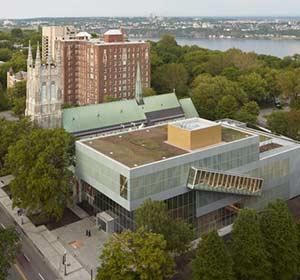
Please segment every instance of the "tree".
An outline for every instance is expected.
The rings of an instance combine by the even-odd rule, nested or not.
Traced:
[[[278,82],[282,92],[285,97],[290,98],[291,98],[291,105],[295,105],[293,106],[299,108],[300,90],[300,78],[299,80],[300,72],[300,68],[296,69],[294,69],[286,71],[281,72],[278,76]]]
[[[106,103],[115,101],[119,100],[117,98],[110,95],[105,95],[104,98],[103,102]]]
[[[0,111],[3,111],[9,109],[10,106],[8,97],[7,97],[6,93],[3,89],[1,85],[1,82],[0,85]]]
[[[229,280],[234,279],[233,275],[232,266],[233,265],[232,260],[229,254],[226,249],[225,245],[222,239],[218,235],[217,231],[213,231],[203,236],[197,248],[196,257],[192,263],[193,279],[196,280]]]
[[[266,90],[269,96],[272,97],[276,97],[280,96],[281,92],[281,90],[278,80],[279,71],[272,69],[267,69],[264,78],[266,82]]]
[[[6,162],[14,178],[10,185],[13,198],[13,205],[27,209],[29,213],[41,212],[46,215],[59,219],[63,213],[64,208],[71,202],[71,190],[70,185],[72,177],[72,172],[68,169],[74,162],[74,138],[62,129],[42,129],[38,128],[31,131],[28,135],[24,136],[13,145],[9,146]]]
[[[238,49],[229,49],[229,50],[225,52],[225,58],[228,62],[227,61],[228,64],[233,66],[240,70],[240,71],[245,73],[247,72],[254,71],[258,69],[263,66],[263,62],[258,59],[257,55],[253,52],[247,53],[242,51]]]
[[[176,90],[176,94],[179,98],[188,94],[188,89],[187,85],[188,79],[188,74],[183,64],[170,63],[172,64],[166,64],[159,67],[153,76],[152,83],[155,90],[159,93],[168,93],[173,92],[174,88]]]
[[[18,116],[24,116],[26,107],[26,81],[19,81],[21,82],[17,82],[13,87],[8,90],[10,98],[11,98],[13,107],[13,112]]]
[[[290,280],[295,279],[296,273],[297,275],[298,264],[297,237],[296,229],[291,215],[285,201],[278,200],[269,204],[266,209],[262,213],[260,219],[260,226],[268,256],[268,259],[272,267],[272,279],[277,280],[283,280],[281,279]]]
[[[156,91],[152,88],[143,88],[143,96],[145,97],[149,96],[153,96],[156,95]]]
[[[13,264],[15,260],[15,258],[20,249],[19,237],[18,236],[13,228],[9,228],[5,229],[0,228],[0,280],[4,280],[7,279],[9,271],[11,264]]]
[[[2,175],[4,175],[9,174],[9,170],[5,169],[5,158],[8,152],[8,149],[10,145],[14,145],[21,137],[30,133],[34,126],[27,118],[25,118],[17,122],[14,122],[8,121],[4,119],[0,119],[0,168]]]
[[[253,72],[253,73],[241,76],[239,79],[240,84],[250,100],[258,102],[258,103],[262,102],[267,98],[267,94],[266,89],[267,85],[264,79],[258,74]]]
[[[218,104],[224,96],[230,96],[234,97],[238,106],[241,106],[248,101],[247,96],[243,90],[238,83],[228,80],[222,76],[213,77],[207,74],[204,74],[197,76],[193,83],[193,87],[191,95],[194,104],[198,112],[201,117],[209,119],[214,120],[220,117],[218,109]]]
[[[267,124],[270,129],[271,130],[276,133],[281,134],[294,139],[296,140],[300,140],[300,110],[293,110],[289,112],[282,111],[276,112],[274,112],[267,117]]]
[[[0,48],[0,61],[7,61],[11,59],[12,55],[12,51],[10,49],[6,48]]]
[[[185,252],[189,249],[191,240],[192,242],[194,235],[193,230],[190,225],[179,219],[174,219],[170,216],[168,212],[167,206],[163,201],[158,201],[146,200],[136,211],[136,222],[137,228],[143,228],[147,231],[163,235],[167,243],[167,250],[180,254]]]
[[[238,103],[235,98],[235,97],[228,95],[225,96],[224,95],[218,103],[218,107],[217,109],[219,118],[234,118],[234,116],[238,109]]]
[[[252,101],[248,102],[244,105],[243,105],[241,109],[236,113],[234,118],[240,121],[244,122],[248,124],[256,124],[258,115],[259,115],[260,109],[258,105],[255,101]]]
[[[134,279],[149,280],[155,279],[159,280],[165,279],[171,276],[174,272],[174,261],[166,251],[166,242],[162,235],[151,233],[140,229],[136,232],[124,231],[120,234],[112,236],[109,241],[105,245],[100,258],[101,262],[101,266],[98,270],[96,279],[99,280],[128,280]]]
[[[255,210],[251,209],[242,209],[233,225],[231,253],[234,264],[233,268],[237,279],[250,280],[256,279],[265,280],[271,280],[271,267],[269,261],[268,263],[267,254],[264,245],[264,241],[260,229],[258,216]]]
[[[182,54],[182,49],[177,43],[174,37],[170,35],[166,34],[161,37],[161,39],[155,44],[155,49],[157,53],[165,64],[174,63],[178,61],[178,59]]]
[[[23,38],[23,33],[22,29],[18,28],[15,28],[11,30],[11,36],[16,39],[20,39]]]

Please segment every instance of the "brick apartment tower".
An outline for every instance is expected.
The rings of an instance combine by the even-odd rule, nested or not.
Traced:
[[[82,105],[102,103],[105,99],[105,95],[117,99],[123,99],[134,98],[135,92],[137,67],[139,63],[142,87],[150,87],[150,47],[149,43],[141,42],[130,42],[124,41],[124,33],[120,30],[110,30],[104,34],[104,41],[89,39],[88,36],[79,36],[71,40],[57,40],[57,46],[62,56],[62,76],[63,102],[67,104],[77,104]]]

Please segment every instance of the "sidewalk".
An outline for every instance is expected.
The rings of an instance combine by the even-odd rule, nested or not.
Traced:
[[[7,184],[0,184],[0,202],[5,209],[22,229],[26,235],[30,238],[33,243],[45,258],[45,259],[58,274],[60,275],[61,279],[68,280],[90,280],[91,278],[90,274],[87,271],[73,255],[63,246],[58,237],[48,230],[45,226],[41,226],[37,227],[31,223],[31,221],[25,216],[20,217],[17,213],[18,208],[12,209],[12,202],[6,193],[1,189]],[[63,255],[66,253],[67,265],[66,270],[68,275],[64,276],[64,267],[62,264]],[[2,176],[0,179],[4,181]]]

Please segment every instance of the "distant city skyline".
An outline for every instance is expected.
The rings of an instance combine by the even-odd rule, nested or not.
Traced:
[[[150,1],[130,0],[125,1],[121,0],[110,1],[88,0],[84,1],[78,0],[69,0],[65,1],[57,0],[48,1],[28,0],[26,1],[18,0],[3,3],[0,12],[0,18],[25,18],[48,17],[76,17],[119,16],[121,17],[148,16],[152,14],[160,16],[246,16],[300,16],[300,0],[288,0],[284,1],[280,0],[220,0],[188,0],[184,1],[180,0],[175,1],[169,0],[154,0]]]

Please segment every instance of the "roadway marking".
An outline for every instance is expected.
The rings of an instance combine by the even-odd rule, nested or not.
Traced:
[[[45,279],[39,272],[38,275],[42,280],[46,280]]]
[[[4,229],[5,229],[7,228],[3,225],[5,224],[0,223],[1,227]]]
[[[29,280],[25,275],[18,265],[16,264],[14,264],[15,267],[17,271],[23,280]]]
[[[28,261],[26,262],[30,262],[29,256],[28,258],[23,252],[23,254],[24,258]]]

